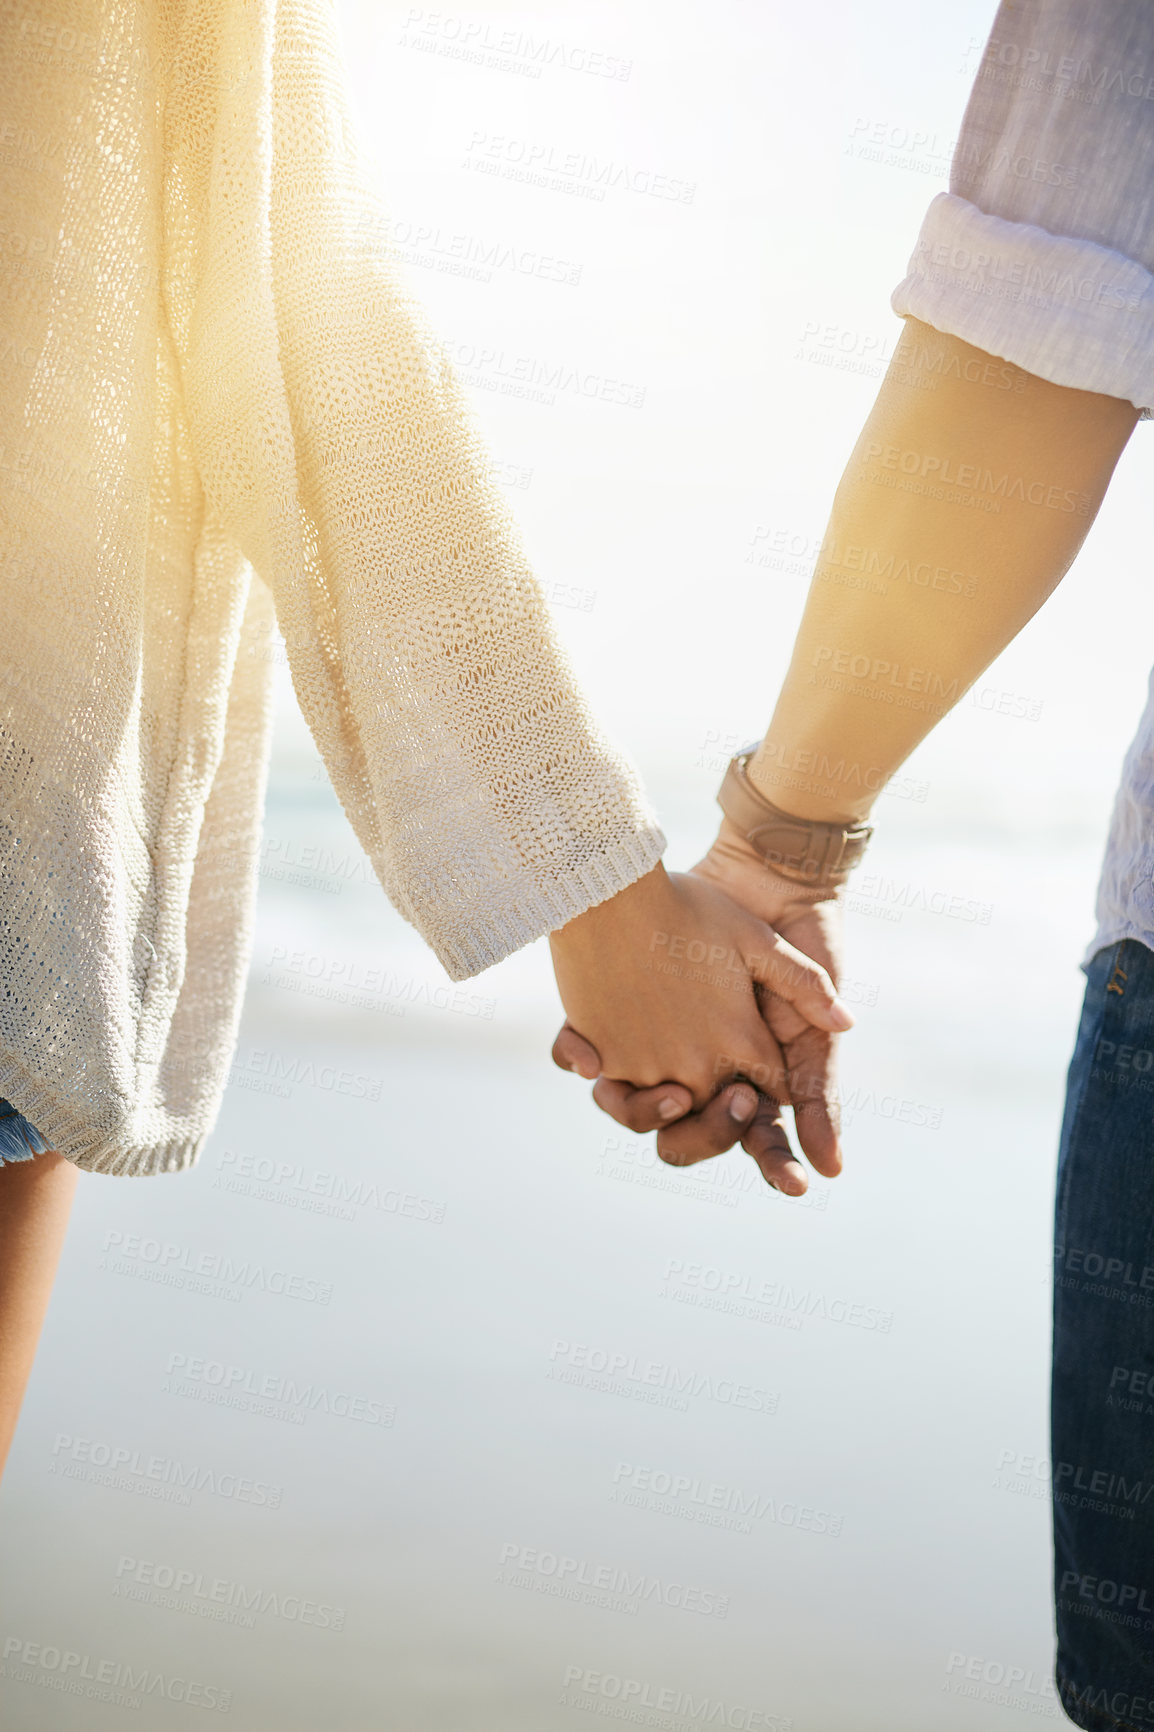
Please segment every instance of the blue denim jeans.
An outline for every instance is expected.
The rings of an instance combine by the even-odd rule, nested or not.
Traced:
[[[6,1100],[0,1098],[0,1166],[10,1162],[26,1160],[48,1149],[49,1145],[37,1130]]]
[[[1069,1072],[1059,1156],[1055,1228],[1054,1335],[1051,1425],[1058,1691],[1068,1717],[1091,1732],[1154,1732],[1154,951],[1129,938],[1097,952],[1089,968],[1081,1020]]]

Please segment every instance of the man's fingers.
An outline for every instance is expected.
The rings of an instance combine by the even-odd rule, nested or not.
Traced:
[[[558,1033],[551,1050],[553,1060],[560,1068],[574,1072],[587,1080],[594,1080],[600,1075],[601,1069],[600,1055],[595,1047],[566,1022]]]
[[[843,1167],[840,1139],[840,1113],[835,1074],[837,1038],[810,1027],[785,1045],[785,1051],[790,1070],[790,1096],[794,1114],[794,1128],[797,1141],[813,1168],[825,1178],[837,1177]]]
[[[628,1082],[602,1076],[600,1055],[592,1044],[567,1022],[559,1032],[552,1047],[552,1059],[560,1067],[594,1081],[593,1098],[598,1107],[622,1126],[640,1134],[668,1125],[692,1111],[693,1092],[679,1083],[664,1083],[648,1088],[636,1088]]]
[[[735,1082],[720,1091],[703,1109],[660,1131],[657,1140],[657,1153],[661,1159],[671,1165],[686,1166],[725,1152],[739,1140],[757,1109],[757,1091],[747,1083]]]
[[[837,1109],[824,1101],[816,1100],[799,1106],[794,1104],[794,1127],[798,1142],[815,1171],[830,1180],[842,1172],[843,1164]]]
[[[769,1184],[786,1195],[799,1196],[806,1192],[808,1183],[804,1168],[791,1150],[783,1116],[783,1108],[779,1102],[763,1095],[759,1097],[758,1107],[754,1117],[742,1138],[742,1146],[755,1161]]]
[[[833,1050],[830,1041],[821,1038],[819,1029],[810,1029],[818,1050],[812,1057],[802,1057],[799,1063],[790,1062],[790,1089],[794,1106],[794,1132],[811,1167],[824,1178],[835,1179],[842,1169],[842,1144],[840,1140],[840,1109],[833,1073]],[[804,1040],[803,1036],[790,1051],[790,1060],[794,1060],[794,1051]]]
[[[782,938],[770,927],[761,922],[761,933],[744,958],[754,979],[790,1003],[814,1026],[837,1032],[845,1031],[854,1025],[853,1015],[838,995],[832,979],[827,970]]]
[[[692,1111],[693,1097],[688,1087],[675,1083],[664,1083],[645,1089],[635,1088],[626,1081],[600,1076],[592,1091],[594,1102],[618,1123],[637,1133],[645,1133],[673,1123]]]

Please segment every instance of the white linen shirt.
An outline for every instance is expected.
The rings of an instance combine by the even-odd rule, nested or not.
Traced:
[[[890,299],[895,313],[915,317],[1055,383],[1128,399],[1149,419],[1154,408],[1154,10],[1148,0],[1001,0],[977,73],[951,164],[949,192],[938,195],[928,208],[907,272]],[[1154,948],[1154,671],[1146,708],[1124,762],[1099,883],[1096,931],[1081,960],[1084,969],[1099,949],[1127,937]]]

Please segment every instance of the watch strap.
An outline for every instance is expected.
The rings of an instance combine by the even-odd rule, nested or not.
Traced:
[[[861,860],[874,828],[866,823],[846,825],[797,817],[781,811],[754,787],[748,775],[748,764],[761,742],[755,742],[730,760],[717,797],[724,814],[742,832],[748,842],[781,875],[818,888],[840,884]]]

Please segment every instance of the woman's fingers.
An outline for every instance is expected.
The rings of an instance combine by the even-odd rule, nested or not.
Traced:
[[[593,1097],[596,1104],[619,1124],[638,1133],[648,1132],[670,1123],[690,1112],[693,1106],[692,1092],[686,1087],[676,1082],[664,1083],[648,1088],[637,1088],[628,1082],[601,1076],[601,1058],[595,1047],[567,1021],[558,1033],[552,1048],[552,1059],[558,1066],[595,1082]]]
[[[593,1093],[596,1104],[625,1126],[639,1131],[657,1129],[693,1111],[695,1094],[689,1085],[671,1081],[639,1087],[623,1079],[613,1079],[601,1075],[601,1055],[568,1021],[557,1034],[550,1053],[555,1064],[596,1083]],[[789,1069],[780,1043],[764,1021],[755,1003],[734,1052],[715,1054],[713,1074],[696,1077],[694,1084],[704,1112],[729,1080],[742,1076],[756,1088],[789,1102]]]
[[[595,1047],[567,1022],[562,1027],[554,1041],[551,1054],[553,1060],[560,1068],[574,1072],[587,1080],[595,1080],[601,1073],[601,1058]]]

